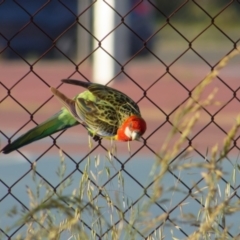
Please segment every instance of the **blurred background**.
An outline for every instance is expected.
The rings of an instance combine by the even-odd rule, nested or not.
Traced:
[[[0,2],[0,148],[4,147],[9,142],[58,111],[62,106],[51,94],[49,86],[57,87],[68,96],[73,96],[83,90],[69,85],[61,85],[60,80],[64,78],[71,78],[105,83],[131,96],[139,104],[143,117],[147,120],[148,128],[144,136],[146,143],[131,143],[130,154],[125,143],[117,143],[117,151],[116,169],[122,171],[122,163],[127,171],[123,173],[128,180],[126,190],[134,202],[142,192],[142,187],[128,175],[134,176],[144,187],[148,184],[148,174],[155,159],[172,126],[172,119],[177,108],[186,102],[191,92],[216,65],[222,58],[239,46],[240,36],[240,2],[225,0],[178,1],[156,0],[106,1],[102,7],[93,1],[53,0],[49,1],[43,0],[34,1],[28,0],[8,0]],[[88,137],[84,128],[79,126],[53,136],[57,144],[50,137],[22,148],[8,155],[0,154],[0,216],[6,208],[14,204],[22,206],[28,204],[28,197],[22,194],[27,183],[31,185],[30,176],[31,162],[37,161],[39,176],[55,186],[60,183],[54,174],[59,163],[59,148],[63,149],[67,167],[67,173],[76,180],[72,188],[76,187],[81,176],[81,171],[76,171],[76,162],[80,164],[79,169],[83,168],[89,154]],[[219,88],[215,98],[221,105],[208,107],[204,110],[192,134],[191,143],[194,148],[190,158],[202,162],[208,150],[217,143],[221,146],[227,133],[235,122],[240,109],[239,76],[240,56],[231,60],[215,80],[207,88],[203,96],[205,97],[215,88]],[[93,143],[94,150],[90,156],[101,156],[104,168],[106,151],[97,143]],[[240,143],[237,137],[230,153],[232,157],[231,161],[235,161],[239,152]],[[187,233],[174,229],[176,236],[180,238],[189,234],[195,227],[179,225]],[[165,182],[173,186],[177,178],[170,174]],[[102,26],[98,14],[107,11]],[[202,178],[198,172],[191,175],[195,182]],[[173,162],[188,148],[187,142],[185,148],[177,154]],[[231,229],[233,235],[238,234],[238,226]],[[231,164],[226,163],[225,170],[231,172]],[[0,228],[8,223],[2,221],[0,217]],[[169,203],[168,210],[178,202],[176,197],[176,203]],[[109,148],[109,142],[103,141],[103,146]],[[190,198],[189,203],[194,207],[195,201]],[[152,210],[156,214],[161,211],[157,208]],[[177,217],[178,213],[173,211],[173,217]],[[170,236],[170,230],[166,231],[166,236]],[[188,181],[187,172],[183,177]],[[117,175],[112,174],[113,181]]]
[[[188,41],[193,42],[194,49],[207,52],[208,46],[206,46],[204,40],[214,45],[222,44],[222,46],[229,45],[239,39],[238,31],[239,5],[238,1],[230,1],[224,0],[212,1],[210,5],[207,1],[196,2],[190,1],[187,2],[179,0],[174,3],[156,0],[150,1],[142,1],[132,0],[130,1],[122,1],[120,6],[114,3],[117,10],[114,16],[115,25],[114,34],[121,30],[125,34],[128,41],[122,50],[127,52],[128,57],[138,53],[138,57],[149,54],[148,50],[142,49],[145,43],[149,50],[154,49],[155,54],[159,55],[161,50],[161,56],[170,55],[168,51],[173,49],[172,43],[175,47],[178,43],[178,50],[180,53],[181,47],[188,47]],[[20,55],[22,58],[38,59],[41,55],[43,60],[50,59],[66,59],[66,56],[79,62],[83,45],[92,52],[93,42],[98,40],[93,36],[93,27],[94,17],[93,13],[94,5],[91,1],[80,1],[52,0],[48,2],[41,0],[34,2],[27,0],[15,1],[9,0],[1,3],[0,13],[1,13],[0,19],[1,35],[0,41],[1,51],[1,58],[6,59],[19,59]],[[89,35],[88,43],[81,40],[86,38],[86,35]],[[121,15],[125,19],[121,24]],[[202,34],[201,30],[206,30]],[[223,50],[218,48],[218,52]],[[118,42],[119,38],[114,40]],[[174,49],[175,55],[178,55]]]

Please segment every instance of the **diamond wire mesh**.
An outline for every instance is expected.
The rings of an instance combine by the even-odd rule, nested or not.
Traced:
[[[29,117],[27,121],[21,122],[19,128],[15,128],[15,132],[10,134],[1,127],[0,134],[10,142],[13,137],[23,130],[30,123],[37,124],[36,115],[48,104],[52,103],[52,96],[47,95],[40,105],[32,110],[19,97],[22,93],[18,93],[19,85],[26,80],[29,76],[33,76],[47,86],[53,85],[51,81],[37,69],[38,63],[45,59],[53,50],[57,52],[75,68],[67,73],[69,77],[73,77],[77,74],[86,79],[90,79],[90,74],[81,68],[97,49],[101,48],[121,66],[121,72],[116,75],[122,74],[141,94],[136,99],[140,106],[147,102],[154,110],[154,115],[160,114],[162,119],[149,130],[145,136],[144,143],[139,148],[134,145],[130,156],[123,159],[114,155],[114,159],[119,166],[119,171],[117,171],[101,186],[91,178],[88,178],[98,191],[93,199],[97,199],[102,193],[101,188],[117,178],[120,171],[138,186],[144,193],[135,199],[129,207],[123,210],[123,214],[127,215],[133,206],[139,203],[144,198],[150,198],[151,187],[153,182],[144,185],[135,174],[128,170],[128,163],[145,151],[155,155],[156,151],[151,142],[162,141],[155,137],[166,125],[172,127],[172,117],[176,110],[189,99],[194,88],[198,85],[200,81],[190,84],[182,81],[182,77],[175,76],[174,68],[190,51],[193,56],[197,56],[204,71],[213,69],[220,59],[213,61],[211,55],[204,56],[198,48],[198,40],[209,30],[218,32],[230,45],[224,55],[232,51],[239,43],[240,38],[231,36],[224,25],[218,24],[218,20],[226,12],[233,8],[239,7],[240,1],[222,1],[216,9],[208,7],[206,3],[199,1],[181,1],[166,11],[162,9],[158,1],[136,1],[135,5],[128,9],[127,13],[121,14],[104,0],[104,2],[122,19],[111,32],[116,31],[120,26],[124,26],[136,37],[141,41],[142,46],[123,63],[121,63],[101,46],[101,41],[97,40],[92,31],[81,24],[81,16],[92,9],[95,2],[90,3],[88,7],[78,14],[66,2],[58,0],[55,4],[59,4],[69,12],[75,20],[64,29],[58,36],[54,37],[35,21],[36,16],[52,1],[44,2],[32,12],[19,1],[13,1],[30,19],[10,37],[1,33],[1,39],[5,41],[1,50],[0,54],[4,55],[7,50],[12,52],[18,60],[24,62],[26,71],[16,76],[14,84],[1,81],[2,92],[7,93],[2,95],[0,101],[2,107],[10,98],[13,103],[19,105],[21,110],[25,111]],[[238,91],[240,87],[238,82],[232,85],[223,76],[218,76],[217,80],[219,85],[227,91],[228,100],[215,111],[208,108],[203,108],[207,120],[189,139],[189,144],[172,160],[171,164],[175,163],[180,156],[191,146],[198,157],[205,161],[204,152],[193,144],[210,126],[217,131],[216,138],[227,135],[227,130],[219,121],[219,114],[229,107],[233,108],[239,104]],[[94,40],[99,42],[99,46],[84,57],[82,61],[77,61],[62,50],[57,43],[67,32],[77,26],[84,29]],[[77,172],[83,175],[83,165],[85,159],[99,149],[104,152],[109,151],[104,143],[99,143],[76,160],[69,151],[64,149],[59,142],[66,131],[64,131],[47,142],[48,146],[33,160],[38,162],[55,147],[63,149],[64,154],[75,166],[61,182],[51,183],[42,171],[37,171],[37,175],[46,182],[56,191],[65,180]],[[12,47],[12,42],[30,25],[34,25],[44,36],[50,40],[51,44],[43,53],[32,61]],[[176,225],[174,212],[187,200],[191,199],[199,205],[204,206],[200,199],[193,199],[192,194],[196,185],[201,186],[204,177],[199,177],[193,186],[189,185],[188,179],[179,177],[177,173],[169,169],[169,174],[183,186],[185,195],[167,210],[162,204],[155,202],[155,207],[168,214],[167,221],[171,227],[176,227],[183,237],[187,237],[190,233],[181,225]],[[166,21],[155,24],[155,28],[151,35],[145,39],[130,26],[126,20],[129,15],[145,2],[153,9],[158,16]],[[195,13],[208,19],[200,31],[198,27],[190,36],[174,21],[176,16],[190,4],[193,8]],[[23,208],[28,209],[27,204],[18,197],[13,190],[32,170],[33,164],[30,156],[19,150],[18,154],[29,163],[29,169],[24,171],[11,185],[5,179],[0,179],[1,189],[5,189],[0,196],[0,204],[10,196],[16,200]],[[157,68],[161,65],[162,69],[154,75],[154,79],[146,83],[138,80],[139,75],[134,76],[135,66],[142,63],[133,64],[133,71],[128,69],[143,49],[153,60],[149,66],[150,69],[148,73],[152,73],[151,64]],[[151,41],[167,29],[176,37],[175,45],[171,46],[171,51],[168,55],[174,54],[164,59],[154,48],[149,47]],[[184,97],[174,103],[172,109],[165,109],[163,102],[159,102],[156,90],[166,84],[166,93],[171,93],[168,99],[174,99],[177,92],[167,88],[166,75],[175,85],[176,91],[183,91]],[[142,239],[146,239],[154,234],[164,223],[160,223],[156,228],[149,232],[147,236],[142,234],[140,229],[135,229]],[[9,235],[0,227],[6,238],[10,239],[24,226],[20,226]],[[234,140],[231,151],[239,150],[238,142],[239,136]],[[238,187],[231,184],[230,188],[235,192],[233,196],[239,198]],[[100,240],[111,230],[110,226],[104,233],[95,233]],[[90,230],[92,225],[83,221],[84,226]],[[231,237],[237,236],[230,229],[227,234]],[[228,184],[228,180],[222,177],[222,183]],[[119,224],[121,220],[116,220],[115,225]],[[223,225],[219,224],[219,228],[224,229]],[[118,205],[114,204],[114,208],[118,209]],[[125,90],[119,83],[119,87]],[[130,222],[125,218],[126,223]],[[34,84],[30,86],[35,88]],[[4,0],[0,6],[4,4]]]

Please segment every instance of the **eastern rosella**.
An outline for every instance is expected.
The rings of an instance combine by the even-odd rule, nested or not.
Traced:
[[[59,112],[44,122],[35,127],[12,142],[2,149],[2,152],[6,154],[32,142],[43,138],[57,132],[77,125],[80,123],[86,128],[91,136],[96,140],[103,138],[124,141],[138,140],[144,133],[146,129],[146,123],[142,117],[138,105],[133,100],[123,93],[110,87],[99,84],[81,81],[77,80],[65,79],[61,82],[81,86],[87,89],[87,90],[77,95],[74,99],[70,99],[53,87],[50,88],[53,94],[61,101],[64,106]]]

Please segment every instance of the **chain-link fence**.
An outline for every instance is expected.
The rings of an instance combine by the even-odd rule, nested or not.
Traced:
[[[77,185],[77,180],[82,178],[87,164],[92,173],[88,180],[92,186],[95,200],[104,195],[102,189],[107,188],[112,196],[113,204],[112,213],[108,208],[103,214],[113,216],[107,228],[98,232],[91,224],[92,220],[85,216],[81,219],[84,229],[90,234],[93,230],[97,239],[104,239],[115,225],[120,227],[121,222],[115,211],[122,211],[125,223],[133,226],[130,219],[132,209],[150,198],[154,181],[147,179],[154,161],[173,124],[173,117],[177,110],[190,99],[193,91],[201,82],[207,73],[212,70],[223,57],[236,49],[240,42],[239,29],[240,1],[179,1],[168,3],[164,1],[122,1],[123,6],[112,6],[113,2],[103,1],[113,12],[115,17],[114,26],[107,35],[99,40],[94,34],[94,19],[98,17],[94,13],[93,8],[97,1],[27,1],[0,1],[0,73],[1,148],[13,139],[56,112],[60,107],[49,91],[49,86],[58,87],[70,97],[82,90],[60,84],[60,79],[65,78],[85,79],[92,82],[94,55],[102,49],[115,64],[114,76],[108,80],[108,84],[132,97],[139,105],[143,116],[149,125],[142,142],[132,142],[129,151],[126,143],[117,143],[117,150],[114,154],[113,163],[107,160],[109,145],[108,141],[96,143],[89,149],[87,133],[81,126],[60,133],[20,149],[8,155],[1,155],[0,172],[0,230],[6,239],[10,239],[28,228],[24,224],[8,232],[4,228],[11,224],[2,218],[5,211],[14,205],[28,210],[29,201],[25,193],[25,185],[32,187],[31,175],[33,162],[37,162],[36,175],[57,192],[68,179],[75,180],[63,193],[69,194]],[[174,237],[181,239],[187,237],[198,228],[198,224],[188,224],[184,221],[176,221],[185,211],[197,215],[199,209],[204,207],[204,195],[199,189],[204,188],[204,178],[197,167],[189,172],[186,168],[180,172],[171,168],[171,164],[177,164],[182,155],[192,148],[191,156],[184,161],[200,163],[207,162],[208,150],[217,143],[222,147],[222,140],[235,122],[239,107],[239,59],[237,58],[225,67],[205,91],[206,97],[216,86],[219,90],[215,97],[221,104],[203,107],[202,115],[187,142],[171,161],[168,173],[162,183],[164,187],[163,199],[172,199],[168,202],[155,201],[150,212],[155,216],[167,213],[166,221],[161,221],[146,233],[142,234],[141,227],[133,227],[137,234],[137,239],[153,239],[163,226],[168,225],[163,232],[167,239]],[[238,133],[231,146],[229,159],[223,162],[222,168],[229,173],[221,177],[218,187],[221,194],[229,188],[233,200],[239,199],[239,180],[235,171],[239,146],[239,138]],[[224,223],[216,223],[221,231],[225,231],[228,238],[238,237],[239,231],[238,216],[233,213]],[[62,149],[67,166],[65,176],[60,180],[53,177],[58,165],[58,148]],[[114,43],[118,54],[108,53],[103,43],[113,32],[117,32]],[[98,175],[101,168],[106,170],[106,176]],[[202,193],[197,197],[193,193],[197,191]],[[119,208],[119,198],[123,205]],[[124,54],[119,54],[119,48]],[[109,71],[107,66],[103,71]]]

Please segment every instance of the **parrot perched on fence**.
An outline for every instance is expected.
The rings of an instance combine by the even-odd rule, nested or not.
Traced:
[[[123,93],[110,87],[99,84],[69,79],[63,79],[62,82],[79,86],[86,88],[87,90],[77,95],[74,99],[70,99],[53,87],[50,88],[52,92],[60,101],[64,106],[60,111],[45,121],[27,132],[9,144],[1,150],[3,153],[7,154],[17,149],[30,143],[48,136],[57,132],[77,125],[80,123],[87,129],[89,133],[96,141],[104,138],[122,141],[126,141],[139,140],[146,130],[146,122],[141,116],[139,108],[137,104],[133,100]]]

